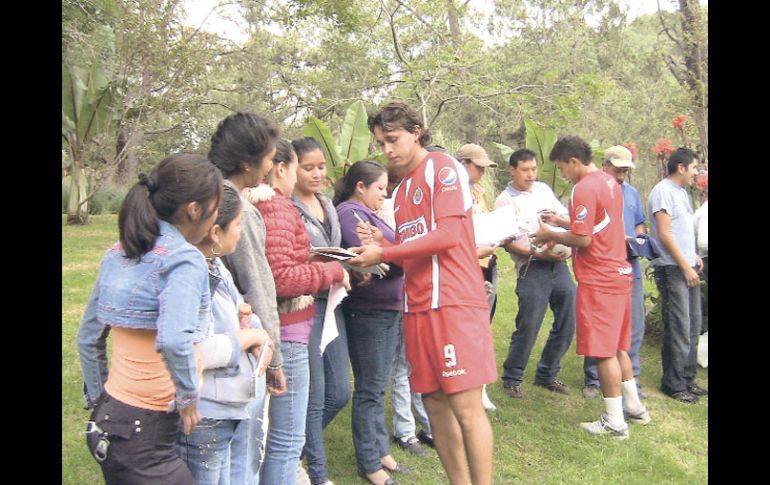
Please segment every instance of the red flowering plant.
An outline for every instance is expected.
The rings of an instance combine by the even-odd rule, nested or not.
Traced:
[[[685,129],[685,125],[688,119],[687,115],[679,114],[674,119],[672,122],[672,127],[679,132],[682,139],[682,146],[689,146],[687,139],[687,135]]]
[[[663,137],[663,138],[658,139],[651,151],[656,155],[656,165],[658,169],[658,178],[661,179],[665,178],[667,170],[666,165],[668,159],[674,150],[672,143],[668,138]]]

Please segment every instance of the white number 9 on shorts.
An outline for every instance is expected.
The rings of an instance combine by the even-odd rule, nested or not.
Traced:
[[[450,368],[455,367],[457,363],[455,351],[455,346],[452,344],[448,344],[444,346],[445,367]]]

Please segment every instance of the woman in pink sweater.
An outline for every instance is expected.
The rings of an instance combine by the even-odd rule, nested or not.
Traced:
[[[270,423],[268,432],[265,463],[262,468],[261,483],[295,483],[299,459],[305,440],[305,424],[309,387],[308,344],[316,311],[313,295],[330,287],[333,282],[340,282],[350,290],[348,274],[339,262],[309,262],[310,254],[309,236],[297,210],[289,199],[296,181],[297,157],[290,143],[279,139],[273,161],[274,165],[267,178],[268,185],[261,185],[250,190],[248,197],[264,217],[266,229],[266,255],[275,283],[280,323],[281,348],[284,358],[283,369],[288,390],[285,395],[271,397],[269,408]]]

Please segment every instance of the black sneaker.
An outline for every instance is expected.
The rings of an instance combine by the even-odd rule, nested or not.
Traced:
[[[418,456],[425,456],[427,452],[422,446],[419,439],[414,435],[409,437],[403,438],[394,438],[394,442],[401,448],[409,452]]]
[[[533,383],[537,386],[543,387],[553,392],[569,395],[569,391],[567,387],[564,383],[557,379],[556,379],[548,383],[544,383],[536,381]]]
[[[691,404],[698,402],[699,398],[698,396],[688,391],[678,391],[680,392],[668,393],[663,392],[670,397],[681,402]]]
[[[707,390],[702,388],[693,382],[692,384],[688,385],[687,387],[687,391],[697,396],[704,396],[708,394]]]
[[[521,384],[506,384],[504,383],[503,387],[504,391],[509,397],[514,398],[523,398],[523,393],[521,388]]]
[[[419,439],[421,443],[435,449],[434,439],[432,435],[432,434],[427,433],[423,430],[421,429],[417,434],[417,438]]]

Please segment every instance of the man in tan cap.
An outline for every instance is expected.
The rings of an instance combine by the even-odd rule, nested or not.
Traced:
[[[458,151],[455,158],[463,164],[468,172],[473,202],[472,210],[473,214],[489,212],[485,197],[485,190],[479,183],[484,174],[487,167],[495,168],[497,164],[489,158],[485,149],[477,144],[465,144]],[[496,306],[498,277],[496,263],[497,259],[495,254],[496,246],[477,247],[477,254],[486,284],[490,311],[490,325],[494,315]],[[496,407],[489,398],[486,389],[486,385],[483,386],[482,400],[485,410],[494,411]]]
[[[632,238],[642,234],[646,234],[645,220],[645,213],[638,190],[626,181],[629,170],[634,168],[631,151],[624,146],[617,145],[609,148],[605,151],[603,159],[603,171],[610,175],[620,184],[624,200],[623,208],[624,226],[624,231],[627,238]],[[641,399],[646,397],[641,390],[638,379],[640,371],[640,350],[645,332],[644,309],[644,289],[642,284],[640,263],[638,258],[631,258],[630,262],[633,272],[633,281],[631,307],[632,333],[631,338],[631,346],[628,354],[631,361],[638,394]],[[585,398],[595,398],[601,394],[596,359],[587,356],[584,360],[584,387],[582,393]]]

